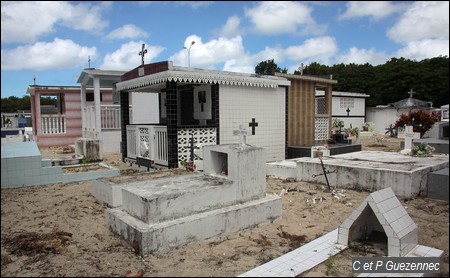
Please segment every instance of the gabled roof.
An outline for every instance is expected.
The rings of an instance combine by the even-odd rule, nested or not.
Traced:
[[[362,216],[364,210],[370,207],[384,230],[388,239],[388,248],[394,245],[395,250],[389,250],[389,256],[403,256],[411,250],[417,243],[417,232],[418,228],[403,206],[397,198],[393,190],[389,187],[384,189],[371,193],[351,215],[340,225],[339,230],[338,242],[347,245],[349,232],[354,223]]]
[[[392,106],[397,108],[406,107],[432,107],[433,103],[432,102],[428,102],[413,98],[410,97],[410,98],[405,99],[392,103]]]

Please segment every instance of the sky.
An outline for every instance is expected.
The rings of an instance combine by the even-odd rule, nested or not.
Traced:
[[[77,80],[84,68],[128,71],[141,65],[140,51],[143,43],[147,51],[144,57],[145,64],[169,60],[176,66],[253,73],[256,65],[261,62],[272,59],[279,67],[288,69],[288,73],[293,73],[302,64],[306,66],[313,62],[329,66],[342,63],[371,64],[375,66],[400,57],[417,61],[440,56],[449,56],[449,1],[367,1],[346,2],[342,1],[280,1],[276,2],[264,1],[120,1],[116,2],[84,1],[78,2],[60,1],[1,1],[1,98],[25,96],[28,85],[35,84],[45,86],[78,86]]]

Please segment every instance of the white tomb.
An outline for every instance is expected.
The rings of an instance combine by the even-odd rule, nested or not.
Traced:
[[[228,145],[214,145],[204,146],[204,174],[196,172],[186,175],[174,176],[135,183],[131,186],[122,187],[122,207],[107,209],[107,222],[110,230],[119,235],[135,248],[136,252],[143,254],[166,251],[170,249],[190,242],[228,235],[243,229],[269,223],[281,217],[282,211],[282,204],[280,196],[266,194],[265,164],[265,156],[262,148],[241,144],[232,144]]]

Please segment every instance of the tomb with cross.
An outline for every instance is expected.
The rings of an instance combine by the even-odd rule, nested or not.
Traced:
[[[413,132],[413,127],[412,125],[410,126],[405,126],[405,131],[401,133],[398,134],[398,138],[403,138],[404,140],[404,149],[412,149],[412,143],[413,139],[420,139],[420,133],[418,132]]]

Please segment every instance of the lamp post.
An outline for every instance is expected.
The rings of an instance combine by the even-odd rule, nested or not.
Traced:
[[[185,47],[183,48],[188,50],[188,66],[190,69],[190,51],[193,44],[194,46],[195,42],[196,41],[192,41],[189,47],[189,48]]]

